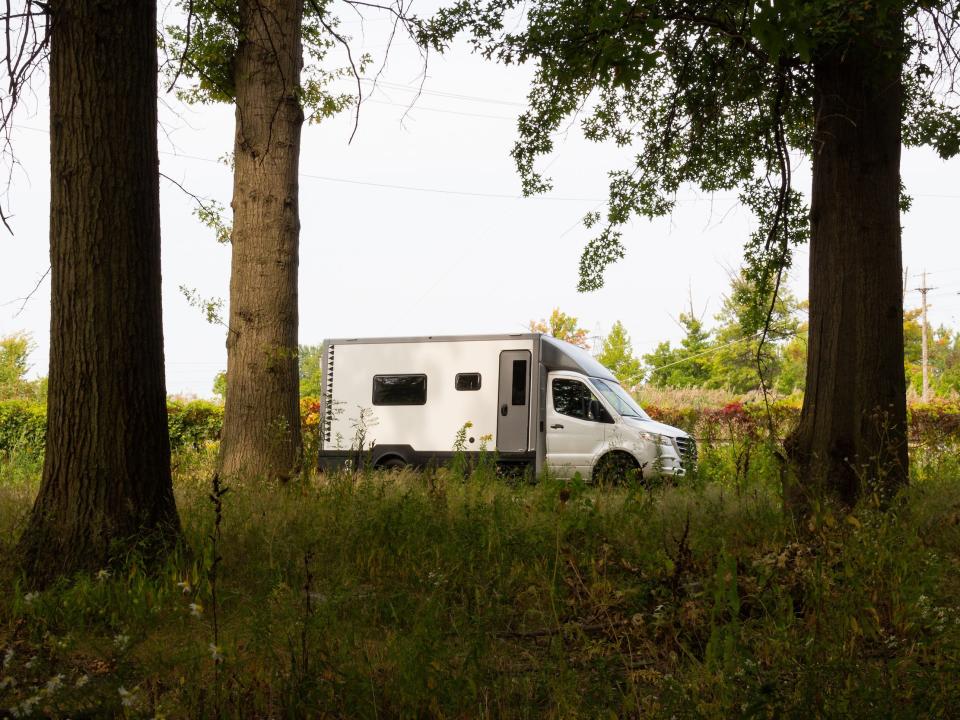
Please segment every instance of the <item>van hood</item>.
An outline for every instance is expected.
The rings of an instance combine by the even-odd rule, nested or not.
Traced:
[[[688,433],[678,428],[671,426],[652,420],[644,420],[632,417],[622,416],[622,421],[628,426],[639,430],[658,434],[673,438],[678,437],[689,437]]]

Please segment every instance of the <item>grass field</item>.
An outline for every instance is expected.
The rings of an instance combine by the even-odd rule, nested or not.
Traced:
[[[159,576],[144,573],[135,559],[38,594],[23,592],[8,562],[0,572],[0,713],[21,717],[489,717],[493,718],[700,717],[950,717],[960,706],[960,470],[955,451],[915,453],[912,486],[886,514],[866,504],[851,515],[822,512],[801,534],[782,514],[772,465],[758,448],[746,470],[730,448],[704,449],[700,473],[678,486],[599,488],[547,479],[533,486],[500,479],[487,465],[465,475],[453,471],[325,477],[290,483],[231,486],[222,499],[222,522],[217,529],[211,493],[211,455],[200,452],[176,457],[176,493],[188,548],[173,556]],[[14,458],[0,466],[0,557],[8,559],[39,481],[36,462]]]

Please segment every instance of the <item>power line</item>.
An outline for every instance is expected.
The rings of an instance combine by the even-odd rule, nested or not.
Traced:
[[[713,347],[695,354],[667,364],[653,367],[650,369],[654,372],[674,366],[720,350],[741,343],[756,339],[765,333],[761,331],[753,335],[734,340],[719,346]],[[779,334],[780,338],[794,337],[806,333],[806,329],[801,331],[791,332]]]
[[[371,99],[364,99],[364,103],[369,103],[394,106],[406,108],[410,113],[418,110],[486,119],[492,119],[504,121],[516,121],[515,117],[467,112],[445,109],[416,105],[410,105],[390,101]]]
[[[585,202],[606,203],[608,199],[564,197],[537,195],[526,196],[514,194],[483,192],[421,186],[414,186],[304,173],[299,173],[299,177],[324,181],[397,190],[496,199],[526,200],[531,199],[570,202]],[[159,155],[223,165],[221,160],[176,152],[158,151]],[[709,197],[675,198],[673,202],[712,202],[720,200],[739,200],[733,196],[713,196]],[[18,125],[18,129],[49,134],[49,130]],[[953,198],[960,199],[960,195],[938,195],[930,197]],[[429,108],[433,111],[463,114],[458,112]],[[566,231],[563,236],[575,228],[579,221]]]
[[[476,96],[437,90],[423,89],[406,85],[380,80],[375,82],[371,79],[362,78],[361,81],[372,85],[375,87],[382,87],[410,93],[417,95],[421,94],[452,99],[484,103],[507,106],[526,108],[528,104],[519,102],[493,98]]]

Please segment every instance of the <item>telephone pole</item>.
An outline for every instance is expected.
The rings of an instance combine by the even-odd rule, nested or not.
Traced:
[[[927,299],[927,293],[932,290],[937,288],[927,287],[927,271],[922,272],[922,286],[915,289],[921,293],[922,303],[922,399],[923,403],[929,402],[928,350],[928,325],[927,312],[928,308]]]

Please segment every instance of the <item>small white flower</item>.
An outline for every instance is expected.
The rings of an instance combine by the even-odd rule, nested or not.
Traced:
[[[199,617],[202,615],[203,609],[202,605],[198,602],[194,602],[189,605],[191,615],[195,617]]]
[[[24,603],[31,604],[38,596],[38,592],[29,592],[24,595]]]
[[[209,643],[209,648],[212,658],[215,663],[219,663],[223,660],[223,656],[220,647],[213,643]]]
[[[118,690],[123,707],[131,707],[135,705],[137,701],[136,692],[136,688],[130,692],[121,686]]]
[[[110,573],[107,569],[102,569],[97,572],[95,577],[98,581],[102,582],[106,580],[110,577]]]
[[[78,677],[75,683],[75,688],[81,688],[87,684],[90,680],[89,675],[85,674],[79,677]]]
[[[36,665],[37,661],[37,657],[34,657],[25,663],[25,667],[28,669],[31,669]]]
[[[118,649],[123,650],[128,646],[130,639],[128,635],[122,634],[118,634],[114,636],[113,641],[114,644]]]
[[[177,587],[182,589],[183,594],[190,594],[192,590],[189,580],[184,580],[177,583]]]
[[[46,684],[45,689],[47,693],[52,693],[59,689],[63,685],[63,681],[64,677],[62,674],[57,674],[49,680]]]

